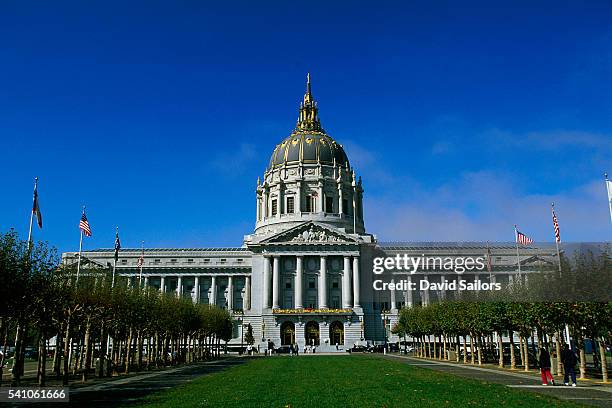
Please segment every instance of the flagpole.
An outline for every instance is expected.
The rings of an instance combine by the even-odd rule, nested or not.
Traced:
[[[142,287],[142,277],[143,265],[144,259],[143,259],[141,263],[140,266],[139,284],[139,287]],[[142,244],[142,250],[141,254],[142,258],[144,258],[144,241],[143,239]]]
[[[560,252],[559,243],[559,239],[558,241],[557,236],[555,233],[556,253],[557,251],[558,261],[558,265],[560,276],[561,277],[562,270],[561,263]],[[553,214],[553,217],[557,217],[556,216],[554,212],[554,201],[551,205]]]
[[[33,207],[30,216],[29,230],[28,239],[28,249],[30,249],[32,245],[32,236],[33,224],[34,210]],[[38,177],[35,177],[34,195],[35,194],[36,194],[37,189]],[[35,203],[34,201],[33,206]],[[35,199],[36,198],[32,199],[35,200]]]
[[[491,255],[492,255],[490,250],[489,241],[487,241],[487,252],[488,260],[489,278],[489,283],[491,283],[492,277],[492,264]]]
[[[80,229],[80,236],[79,253],[77,265],[77,270],[76,281],[75,285],[78,284],[79,277],[80,271],[81,257],[82,251],[83,235],[83,231],[84,230]],[[85,206],[83,206],[83,215],[85,211]]]
[[[515,231],[515,239],[516,249],[517,261],[518,271],[519,281],[521,277],[521,270],[519,253],[518,238],[518,232],[517,227],[518,226],[514,225]]]
[[[112,283],[112,287],[114,287],[116,270],[116,266],[117,258],[116,253],[115,253],[113,265]],[[116,228],[116,236],[118,236],[118,225]],[[116,249],[115,250],[116,252]]]
[[[612,191],[610,185],[610,181],[608,180],[608,176],[607,171],[605,174],[604,172],[606,187],[608,195],[609,208],[611,220],[612,222]]]

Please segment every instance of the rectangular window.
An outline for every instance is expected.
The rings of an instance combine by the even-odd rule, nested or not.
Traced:
[[[221,259],[220,258],[220,263],[226,263],[227,261],[227,259],[223,259],[225,258]]]
[[[306,197],[305,206],[305,212],[313,212],[313,198],[311,195],[307,195]]]
[[[334,280],[332,283],[332,288],[338,288],[339,286],[339,284],[337,280]]]
[[[294,197],[290,196],[291,197],[287,197],[287,213],[291,214],[294,213]]]
[[[286,280],[285,288],[287,289],[291,289],[292,285],[290,280],[288,280],[287,282]]]
[[[333,206],[334,198],[332,197],[327,197],[327,196],[325,197],[326,201],[326,205],[325,212],[328,213],[333,213]]]
[[[154,264],[159,264],[160,263],[160,259],[155,259],[154,262]]]
[[[177,261],[177,259],[171,259],[170,262],[172,263],[176,263]]]
[[[203,262],[206,263],[210,263],[210,259],[208,258],[206,258],[206,260],[205,258]]]
[[[348,205],[348,201],[347,199],[343,199],[342,202],[342,206],[343,206],[342,210],[343,213],[348,215],[349,213]]]
[[[273,199],[272,202],[272,216],[276,216],[277,214],[278,208],[278,204],[276,199]]]
[[[335,309],[339,309],[340,307],[340,298],[337,296],[333,296],[332,298],[332,302],[331,307]]]
[[[192,263],[195,261],[193,259],[189,259],[188,258],[187,263]]]
[[[317,307],[316,298],[315,296],[310,296],[308,297],[307,306],[309,308],[314,309]]]
[[[314,289],[315,287],[315,283],[314,279],[310,279],[308,283],[309,290],[310,289]]]

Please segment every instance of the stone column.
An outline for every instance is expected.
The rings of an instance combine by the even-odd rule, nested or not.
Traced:
[[[323,182],[319,182],[318,187],[318,195],[317,199],[319,208],[317,209],[318,211],[316,212],[324,212],[325,208],[324,207],[324,199],[323,186]]]
[[[245,280],[245,291],[244,306],[243,306],[245,310],[250,310],[251,308],[251,277],[246,275]]]
[[[280,256],[273,256],[273,272],[272,293],[273,303],[271,308],[275,309],[280,307],[279,302],[279,281],[280,277],[279,274]]]
[[[359,264],[360,258],[357,256],[353,258],[353,303],[354,307],[361,307],[360,302],[360,279]]]
[[[210,295],[210,299],[209,303],[212,305],[216,305],[217,301],[217,295],[216,276],[212,276],[211,281],[211,285],[210,289],[211,293]]]
[[[182,276],[179,275],[177,279],[177,284],[176,293],[179,298],[182,296]]]
[[[392,311],[396,311],[397,310],[396,291],[394,290],[390,290],[390,308]],[[395,284],[395,280],[393,277],[390,282],[390,283]]]
[[[407,283],[408,287],[406,291],[406,306],[408,307],[412,307],[413,305],[413,292],[410,287],[412,286],[412,278],[413,277],[409,276],[407,278]]]
[[[227,297],[227,309],[231,311],[232,310],[234,305],[233,298],[234,293],[233,292],[233,278],[232,276],[228,276]]]
[[[343,308],[351,308],[352,307],[350,292],[351,294],[351,260],[349,256],[344,256],[344,265],[342,279],[342,304]]]
[[[263,219],[267,219],[269,214],[269,192],[267,188],[266,189],[264,195],[264,202],[262,206],[263,212],[264,212],[263,217]]]
[[[319,308],[327,308],[327,269],[326,262],[327,256],[320,256],[320,266],[319,285],[318,289],[319,295]]]
[[[258,192],[257,197],[256,215],[256,220],[259,221],[260,221],[260,213],[261,201],[261,196]]]
[[[446,299],[446,291],[445,289],[441,289],[440,292],[440,299],[442,300]],[[443,286],[446,281],[446,279],[445,275],[442,275],[440,279],[440,283],[442,284],[442,288],[444,288],[444,286]]]
[[[144,288],[147,288],[149,283],[149,277],[147,276],[145,276],[144,281]]]
[[[196,304],[200,302],[200,289],[199,276],[195,276],[194,279],[194,303],[196,303]]]
[[[302,212],[302,185],[301,181],[297,181],[297,187],[296,185],[297,191],[297,192],[294,205],[295,214],[296,213],[301,216]]]
[[[340,183],[338,183],[338,213],[341,215],[343,215],[344,211],[343,206],[343,195],[342,184]]]
[[[285,208],[284,201],[284,186],[281,179],[281,183],[279,183],[278,192],[277,218],[281,218],[281,214],[284,213]]]
[[[160,291],[161,293],[165,293],[165,276],[161,276],[160,281]]]
[[[270,308],[270,259],[267,257],[263,257],[264,266],[263,275],[263,308]]]
[[[294,290],[295,292],[295,308],[299,309],[303,308],[303,256],[298,255],[296,258],[296,275],[294,284],[295,286]]]

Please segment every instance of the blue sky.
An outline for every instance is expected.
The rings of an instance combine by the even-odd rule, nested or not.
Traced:
[[[293,130],[307,72],[311,72],[323,127],[345,147],[350,160],[364,180],[366,228],[382,241],[512,240],[514,223],[536,240],[551,241],[550,201],[555,201],[564,241],[609,240],[612,234],[602,173],[612,170],[612,4],[608,1],[574,2],[413,2],[307,2],[296,7],[288,2],[125,2],[39,2],[5,1],[0,6],[0,136],[4,169],[0,182],[0,231],[13,227],[27,235],[33,178],[40,177],[40,198],[45,224],[35,235],[64,251],[78,248],[80,205],[86,204],[94,235],[84,243],[86,248],[112,246],[115,226],[119,224],[123,246],[182,247],[238,245],[254,226],[256,178],[262,174],[274,146]]]

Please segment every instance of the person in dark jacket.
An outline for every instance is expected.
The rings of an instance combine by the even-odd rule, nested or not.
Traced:
[[[563,364],[564,368],[564,383],[567,387],[569,378],[570,376],[572,381],[572,386],[576,387],[576,380],[575,367],[577,360],[575,353],[570,349],[568,344],[565,344],[564,348],[561,353],[561,360]]]
[[[547,348],[543,347],[540,354],[539,359],[539,364],[541,372],[542,385],[548,386],[548,380],[549,378],[553,386],[555,385],[554,380],[552,376],[550,371],[551,367],[550,355]]]

